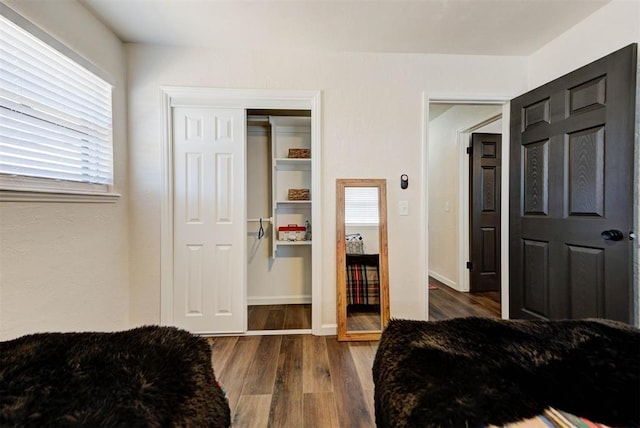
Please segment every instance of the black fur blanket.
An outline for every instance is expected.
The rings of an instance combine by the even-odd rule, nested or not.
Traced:
[[[537,321],[529,320],[498,320],[483,318],[460,318],[435,322],[392,320],[382,334],[373,368],[376,422],[379,427],[472,427],[491,424],[500,425],[536,416],[549,406],[598,422],[615,426],[640,426],[640,330],[620,323],[598,320]]]
[[[88,427],[120,426],[125,427],[229,427],[230,413],[227,401],[215,379],[211,363],[211,350],[205,339],[194,336],[185,331],[169,327],[142,327],[128,331],[112,333],[45,333],[31,335],[0,343],[0,426],[67,427],[77,426]]]

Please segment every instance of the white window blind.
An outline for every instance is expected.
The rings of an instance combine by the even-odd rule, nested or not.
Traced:
[[[350,224],[364,224],[377,225],[379,222],[378,191],[378,187],[345,187],[345,223]]]
[[[111,85],[8,19],[0,15],[0,177],[22,177],[94,184],[107,186],[113,184],[112,113],[112,89]]]

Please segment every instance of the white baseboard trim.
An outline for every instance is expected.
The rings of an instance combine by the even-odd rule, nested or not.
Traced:
[[[260,336],[281,335],[293,335],[312,334],[312,329],[287,329],[285,330],[250,330],[244,333],[245,336]]]
[[[322,325],[321,326],[320,335],[323,336],[328,336],[337,335],[337,324],[324,324]]]
[[[247,300],[248,305],[265,305],[288,304],[312,304],[312,299],[311,295],[291,295],[289,296],[260,296],[248,297]]]
[[[432,271],[429,271],[429,276],[430,276],[448,286],[458,291],[464,291],[459,288],[457,283],[449,278]]]

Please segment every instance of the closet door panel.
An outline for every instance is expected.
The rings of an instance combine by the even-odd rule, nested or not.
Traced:
[[[241,333],[244,329],[245,252],[244,221],[244,158],[245,144],[244,109],[183,108],[174,108],[174,324],[195,333]]]

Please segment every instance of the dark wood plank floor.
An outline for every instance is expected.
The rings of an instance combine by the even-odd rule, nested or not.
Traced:
[[[373,386],[371,371],[378,342],[338,342],[334,336],[290,335],[271,336],[217,337],[208,339],[212,347],[212,362],[216,376],[227,392],[234,427],[316,427],[320,428],[345,427],[374,427]]]
[[[334,336],[290,335],[219,337],[208,338],[212,351],[212,363],[217,378],[223,385],[228,396],[234,427],[303,427],[307,428],[360,427],[367,428],[375,426],[375,419],[373,395],[374,388],[371,370],[378,342],[338,342]],[[430,319],[435,320],[463,316],[500,317],[499,295],[495,293],[461,293],[434,281],[437,290],[430,290]],[[251,330],[296,328],[299,324],[311,328],[310,305],[249,306],[249,325]]]
[[[429,319],[433,321],[458,317],[473,316],[501,318],[500,292],[489,292],[465,293],[459,292],[430,277],[429,282],[430,286],[434,286],[437,288],[429,290]]]
[[[381,316],[379,307],[374,308],[372,307],[355,307],[347,309],[347,331],[363,331],[380,330],[381,326]]]
[[[259,330],[277,330],[300,329],[311,329],[311,304],[297,304],[283,305],[254,305],[248,306],[248,329],[252,331]]]
[[[429,285],[437,288],[429,290],[429,320],[437,320],[468,316],[501,317],[500,292],[461,293],[451,288],[429,276]],[[248,306],[248,329],[252,331],[266,330],[311,329],[311,304],[293,304],[291,305],[258,305]],[[379,318],[363,310],[362,312],[356,312],[348,318],[349,330],[367,330],[374,324],[379,326]]]

